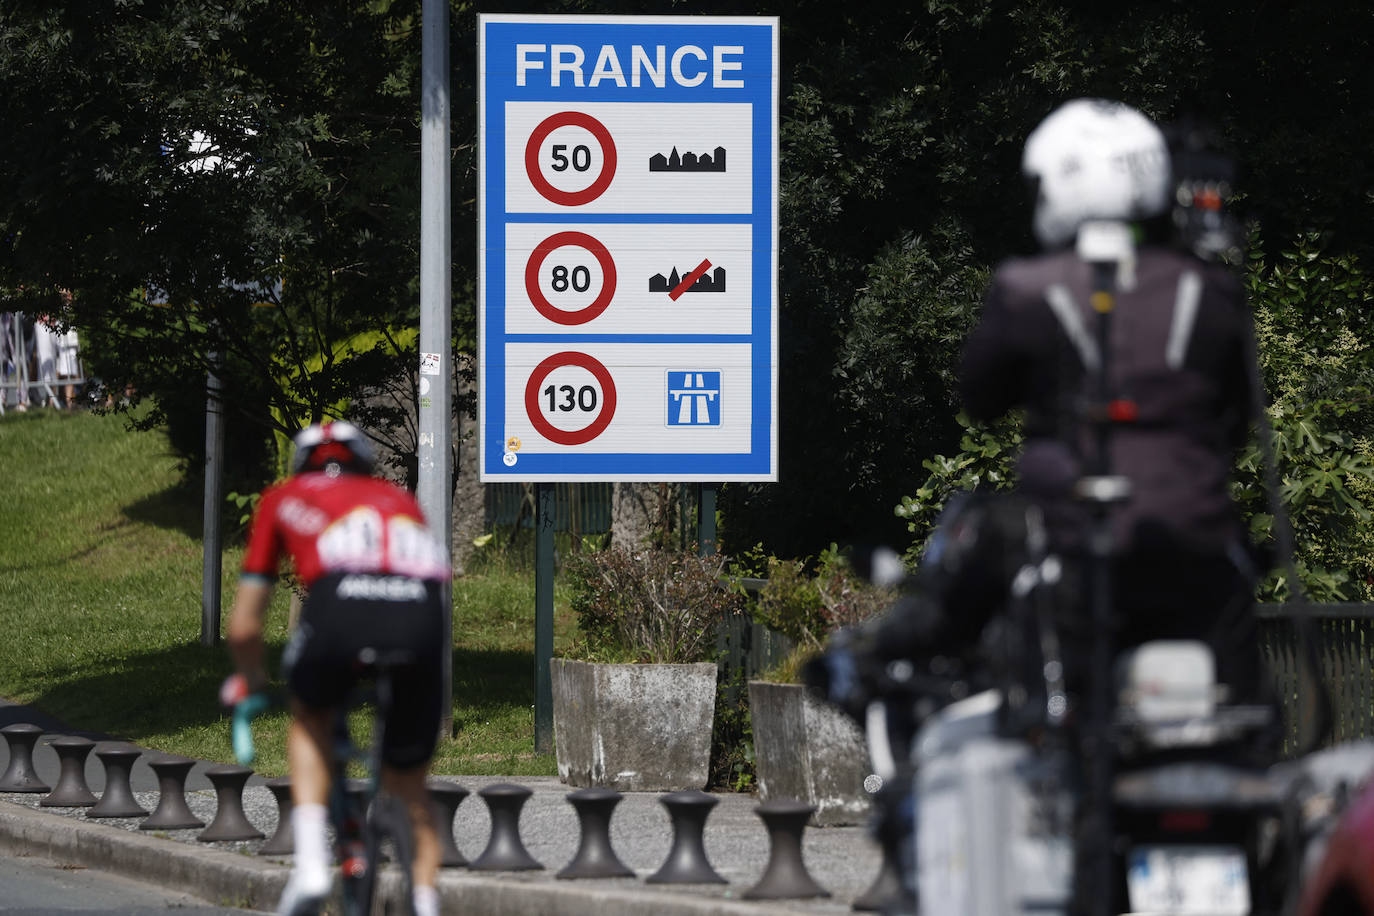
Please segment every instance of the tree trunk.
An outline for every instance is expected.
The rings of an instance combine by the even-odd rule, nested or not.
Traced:
[[[612,500],[612,544],[631,548],[649,543],[670,546],[676,543],[674,533],[679,526],[678,515],[679,485],[664,483],[618,482],[613,485]]]
[[[485,511],[484,486],[479,482],[478,441],[477,423],[469,419],[461,406],[455,406],[453,424],[453,434],[456,447],[455,463],[456,475],[453,497],[452,538],[452,559],[455,575],[462,575],[475,550],[474,539],[485,533]],[[460,405],[471,395],[473,384],[465,370],[472,359],[471,355],[459,354],[458,388],[454,403]]]

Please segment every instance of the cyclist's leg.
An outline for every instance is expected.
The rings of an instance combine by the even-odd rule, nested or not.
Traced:
[[[429,766],[427,761],[417,766],[406,768],[384,765],[382,773],[382,784],[387,791],[404,803],[412,834],[413,850],[412,874],[415,891],[416,916],[430,916],[438,913],[436,891],[438,871],[441,855],[436,825],[426,783]],[[426,911],[427,906],[433,906],[433,910]],[[423,899],[433,896],[428,902]]]
[[[412,830],[414,855],[412,870],[417,916],[437,913],[436,877],[441,855],[425,780],[437,741],[441,712],[443,632],[437,584],[426,583],[426,600],[396,603],[385,618],[396,647],[405,649],[414,655],[415,662],[392,673],[392,703],[386,723],[382,750],[384,787],[406,805]]]
[[[333,711],[353,681],[340,626],[332,618],[335,599],[332,583],[322,580],[311,591],[300,620],[283,656],[283,665],[291,697],[292,720],[287,737],[287,757],[292,779],[292,831],[295,844],[292,875],[278,908],[280,913],[313,912],[332,884],[332,862],[327,833],[328,814],[327,805],[331,779]]]
[[[332,708],[319,708],[308,706],[295,697],[291,699],[292,720],[288,729],[287,746],[288,763],[292,776],[291,790],[293,805],[327,805],[331,780],[333,729],[336,711]]]
[[[332,884],[331,863],[327,830],[327,801],[330,779],[332,710],[309,707],[294,697],[290,703],[293,717],[288,729],[287,749],[293,805],[291,814],[294,849],[292,874],[279,904],[279,913],[314,912]]]

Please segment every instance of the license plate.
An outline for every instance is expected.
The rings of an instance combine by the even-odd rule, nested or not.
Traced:
[[[1250,897],[1246,861],[1242,850],[1235,847],[1206,845],[1152,845],[1132,848],[1129,854],[1127,880],[1131,911],[1139,913],[1179,914],[1210,914],[1214,916],[1246,916],[1250,911]]]

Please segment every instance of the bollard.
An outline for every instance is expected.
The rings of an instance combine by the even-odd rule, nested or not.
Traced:
[[[881,844],[882,860],[878,874],[868,889],[853,902],[852,910],[857,912],[914,913],[917,909],[917,900],[903,882],[899,863],[891,844]]]
[[[672,845],[665,861],[658,871],[646,879],[646,883],[728,883],[710,865],[704,849],[704,826],[711,809],[718,803],[718,799],[697,789],[667,793],[660,797],[660,802],[668,809],[673,831]]]
[[[263,838],[264,834],[249,822],[244,811],[242,795],[246,781],[254,773],[250,768],[231,765],[219,765],[208,768],[204,773],[216,791],[217,811],[211,823],[196,839],[201,842],[237,841]]]
[[[441,867],[460,867],[468,865],[468,861],[457,848],[453,828],[456,812],[461,803],[470,793],[465,787],[441,779],[431,778],[427,782],[427,788],[435,809],[436,830],[440,844],[441,856]]]
[[[521,809],[533,792],[529,788],[510,784],[494,784],[479,790],[478,794],[486,801],[491,819],[491,832],[487,846],[481,855],[468,866],[475,870],[510,871],[543,869],[544,866],[531,857],[520,839],[518,823]]]
[[[768,862],[759,881],[742,895],[744,899],[787,899],[829,897],[830,893],[814,881],[806,870],[802,855],[802,837],[808,820],[815,811],[815,807],[793,799],[778,799],[763,803],[756,808],[756,812],[763,821],[769,834],[770,850]]]
[[[278,813],[277,827],[273,834],[259,850],[259,855],[291,855],[294,849],[294,838],[290,821],[291,819],[292,802],[289,777],[279,777],[265,781],[266,786],[272,794],[277,805]]]
[[[75,807],[91,807],[99,800],[91,791],[86,780],[85,771],[87,759],[95,744],[91,739],[75,736],[61,736],[53,740],[51,744],[59,759],[59,777],[51,793],[39,802],[40,806]]]
[[[111,744],[96,746],[95,754],[105,767],[105,787],[99,801],[85,813],[91,818],[144,817],[150,813],[134,799],[131,786],[131,774],[133,765],[142,752],[135,747],[125,744]]]
[[[568,865],[555,875],[561,879],[635,877],[635,872],[618,859],[611,845],[610,822],[613,810],[623,797],[620,793],[608,788],[584,788],[568,794],[566,798],[574,807],[580,823],[580,839],[577,851]]]
[[[141,830],[163,829],[168,830],[197,828],[204,827],[205,823],[194,815],[187,804],[185,797],[185,783],[195,761],[187,758],[170,755],[158,755],[149,759],[149,765],[157,776],[159,787],[159,801],[152,814],[138,825]]]
[[[39,779],[33,763],[33,748],[44,731],[37,726],[21,723],[0,728],[9,746],[9,763],[5,772],[0,778],[0,792],[27,793],[48,792],[51,788]]]

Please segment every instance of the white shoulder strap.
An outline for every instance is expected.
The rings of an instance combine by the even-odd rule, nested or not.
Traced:
[[[1096,343],[1088,333],[1079,310],[1069,290],[1061,284],[1053,284],[1046,290],[1045,297],[1048,305],[1060,324],[1066,335],[1077,351],[1086,370],[1096,370],[1100,364],[1100,355]]]
[[[1165,355],[1166,364],[1172,369],[1177,370],[1183,366],[1199,306],[1202,287],[1202,282],[1197,272],[1189,270],[1183,273],[1179,279]]]

